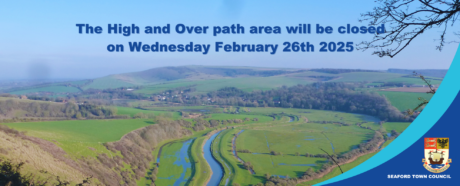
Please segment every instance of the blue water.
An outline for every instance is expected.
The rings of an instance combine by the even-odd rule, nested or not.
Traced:
[[[294,166],[316,166],[316,164],[290,164],[280,163],[277,165],[281,165]]]
[[[172,176],[168,177],[158,177],[158,179],[169,179],[167,180],[175,179],[173,174]]]
[[[316,164],[292,164],[289,166],[316,166]]]
[[[179,186],[185,184],[189,178],[190,177],[185,177],[185,172],[186,174],[187,169],[191,169],[191,163],[188,158],[188,150],[190,146],[193,139],[191,139],[183,143],[183,145],[181,148],[175,155],[177,158],[173,165],[182,166],[183,170],[183,171],[178,179],[175,181],[174,186]]]
[[[334,153],[335,153],[335,149],[332,143],[333,142],[330,142],[333,152]]]
[[[439,166],[439,164],[437,165],[429,164],[430,167],[435,169],[439,169],[445,166],[444,164],[440,164]]]
[[[333,153],[335,153],[335,149],[332,143],[328,137],[324,134],[323,134],[330,143],[333,151]]]
[[[270,146],[268,140],[268,139],[265,133],[264,134],[265,136],[268,149],[269,153],[270,151]]]
[[[278,175],[272,175],[273,177],[286,178],[286,176]]]
[[[387,133],[387,136],[390,137],[391,137],[391,133]]]
[[[231,173],[231,169],[229,167],[225,162],[224,164],[226,167],[229,173],[229,175],[233,174]],[[228,184],[230,176],[226,179],[225,186],[229,185]]]
[[[299,147],[300,149],[301,145],[296,145],[298,149]]]
[[[212,175],[207,185],[208,186],[218,186],[223,176],[223,167],[221,167],[221,166],[212,155],[211,150],[211,144],[212,142],[220,132],[219,132],[209,137],[211,138],[207,140],[203,148],[205,149],[204,152],[204,157],[211,168],[212,172]]]

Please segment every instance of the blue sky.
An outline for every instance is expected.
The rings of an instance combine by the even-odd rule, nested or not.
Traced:
[[[344,1],[340,0],[324,1],[300,0],[285,1],[259,0],[244,1],[240,0],[200,0],[190,1],[180,0],[158,1],[146,1],[1,1],[0,6],[0,62],[1,68],[0,79],[18,79],[38,77],[59,78],[94,78],[112,74],[145,70],[151,68],[165,66],[195,65],[233,66],[283,67],[290,68],[349,68],[372,69],[403,68],[410,69],[448,69],[457,48],[457,44],[448,44],[442,52],[435,50],[439,30],[433,30],[422,35],[405,50],[394,58],[380,58],[371,55],[372,51],[354,51],[350,53],[317,53],[320,41],[351,41],[355,43],[372,39],[372,34],[331,34],[287,35],[284,27],[305,23],[327,25],[335,29],[348,23],[358,26],[365,26],[365,23],[359,23],[360,14],[370,10],[376,5],[374,1],[364,0]],[[151,44],[158,42],[168,44],[186,44],[191,41],[201,44],[211,44],[212,50],[216,41],[230,43],[234,41],[243,44],[279,44],[278,52],[274,55],[266,53],[237,53],[211,52],[205,56],[200,53],[133,53],[126,50],[122,53],[111,53],[106,50],[107,44],[124,44],[126,48],[131,40]],[[224,35],[214,36],[210,33],[204,35],[190,34],[149,35],[143,34],[143,27],[148,26],[162,26],[169,23],[173,27],[180,23],[191,26],[229,26],[233,24],[240,24],[246,27],[246,35]],[[285,41],[297,41],[314,43],[316,48],[314,53],[284,53],[279,50]],[[122,35],[107,34],[106,30],[109,23],[126,25],[135,24],[140,27],[141,34],[126,37]],[[262,34],[258,35],[248,34],[249,26],[282,26],[283,34],[274,35]],[[85,23],[95,26],[103,26],[104,34],[78,34],[77,23]]]

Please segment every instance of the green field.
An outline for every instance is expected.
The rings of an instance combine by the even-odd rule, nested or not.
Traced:
[[[403,92],[383,91],[378,91],[379,95],[384,95],[391,103],[394,106],[400,111],[404,111],[408,109],[413,109],[418,106],[421,102],[421,101],[417,99],[420,97],[425,99],[429,101],[432,98],[433,94],[421,93],[407,92]]]
[[[239,153],[241,158],[254,164],[256,173],[261,172],[273,175],[289,175],[289,177],[298,177],[310,167],[317,169],[324,163],[325,159],[319,158],[308,158],[304,156],[306,153],[313,154],[323,154],[322,148],[331,154],[341,154],[350,151],[357,145],[368,139],[372,138],[374,132],[370,130],[360,128],[356,126],[344,126],[340,127],[332,124],[323,124],[307,123],[305,124],[295,124],[283,126],[273,127],[262,129],[253,130],[249,129],[241,133],[237,139],[237,149],[247,149],[252,153]],[[275,156],[269,155],[270,151],[280,152],[282,155]],[[292,164],[316,164],[308,166],[288,166]],[[302,156],[295,156],[297,152]]]
[[[223,179],[220,185],[224,185],[227,179],[231,180],[229,184],[237,183],[243,185],[247,185],[261,183],[265,182],[265,174],[294,177],[299,177],[310,167],[317,171],[327,159],[319,158],[304,157],[305,153],[316,154],[321,154],[325,153],[318,148],[322,148],[330,153],[342,154],[351,150],[368,139],[372,138],[374,131],[361,128],[355,125],[347,126],[343,126],[331,124],[306,123],[301,119],[298,121],[290,122],[285,115],[276,120],[258,124],[246,125],[233,129],[225,130],[217,137],[213,143],[213,147],[218,150],[217,156],[218,161],[225,165],[229,165],[229,168],[224,168],[226,171]],[[250,108],[250,112],[244,112],[247,114],[258,116],[266,114],[280,113],[296,115],[300,118],[304,117],[313,118],[317,120],[336,121],[345,121],[348,123],[353,123],[362,122],[369,118],[362,115],[351,114],[338,112],[295,109],[271,108]],[[245,161],[249,161],[254,167],[255,175],[251,175],[232,154],[232,142],[233,136],[241,130],[245,130],[239,136],[236,141],[237,149],[245,149],[251,151],[251,153],[238,153],[239,157]],[[269,155],[271,150],[282,153],[282,155]],[[331,142],[334,146],[334,150],[332,150]],[[301,156],[295,156],[298,152]],[[379,126],[371,122],[368,123]]]
[[[28,89],[22,90],[17,91],[9,92],[10,94],[23,95],[29,94],[31,93],[42,92],[61,93],[73,93],[80,92],[80,90],[79,89],[74,87],[60,86],[44,86],[46,87],[41,87]]]
[[[149,120],[135,119],[130,120],[80,120],[58,121],[38,122],[16,123],[10,123],[6,125],[20,131],[27,131],[27,134],[36,137],[44,139],[53,142],[64,150],[73,158],[79,158],[82,156],[95,156],[100,153],[111,153],[102,144],[106,142],[118,141],[124,135],[129,132],[142,127],[153,124],[153,122]]]
[[[251,112],[244,113],[246,114],[264,115],[285,113],[286,114],[299,116],[308,118],[308,121],[312,122],[313,121],[322,121],[343,122],[349,124],[353,124],[364,121],[371,122],[376,122],[380,121],[379,119],[374,117],[365,115],[349,113],[320,110],[305,109],[285,108],[267,108],[259,107],[257,108],[250,108]]]

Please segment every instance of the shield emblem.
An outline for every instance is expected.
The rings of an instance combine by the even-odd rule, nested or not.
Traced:
[[[423,159],[424,165],[425,168],[429,171],[435,173],[439,173],[443,172],[449,168],[450,167],[451,159],[449,159],[449,138],[425,138],[424,144],[424,148],[425,158]]]

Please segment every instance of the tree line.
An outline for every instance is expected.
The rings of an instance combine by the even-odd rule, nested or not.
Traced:
[[[357,86],[353,84],[341,83],[316,83],[309,85],[300,85],[289,87],[284,86],[280,88],[264,91],[245,92],[239,89],[232,87],[228,87],[206,94],[211,99],[212,104],[223,105],[229,105],[245,107],[272,107],[295,108],[340,111],[363,114],[374,116],[387,121],[407,121],[412,119],[406,117],[385,98],[377,93],[361,91],[356,90]],[[187,101],[190,104],[198,104],[197,99],[191,99]]]
[[[24,120],[41,118],[46,119],[97,119],[116,118],[117,109],[113,107],[110,107],[95,105],[87,103],[78,104],[70,102],[66,103],[43,102],[35,101],[25,101],[17,99],[6,99],[4,100],[0,100],[0,118],[2,122],[9,122],[22,121]]]

